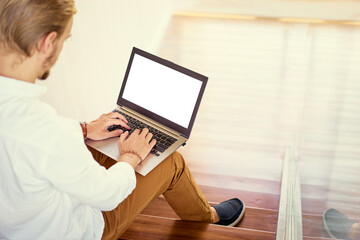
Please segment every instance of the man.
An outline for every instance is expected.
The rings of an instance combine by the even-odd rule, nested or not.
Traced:
[[[47,89],[35,85],[36,78],[46,80],[62,49],[64,41],[70,36],[75,9],[73,0],[0,0],[0,7],[0,239],[117,239],[151,200],[163,194],[176,213],[184,220],[200,221],[232,226],[239,222],[244,212],[244,204],[238,199],[231,199],[211,208],[194,181],[180,153],[174,153],[146,176],[135,174],[134,169],[149,153],[155,143],[147,129],[137,129],[129,137],[129,132],[116,131],[110,132],[106,130],[109,125],[117,124],[129,129],[126,118],[117,113],[108,113],[82,127],[76,121],[59,116],[52,107],[39,101],[38,97]],[[121,156],[116,162],[93,149],[88,150],[84,143],[84,137],[97,140],[120,136],[118,145]]]

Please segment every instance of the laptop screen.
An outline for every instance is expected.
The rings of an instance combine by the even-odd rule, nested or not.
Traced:
[[[186,135],[190,133],[207,81],[207,77],[199,74],[168,61],[148,53],[134,47],[133,49],[118,101],[118,105],[123,105],[157,121]]]
[[[202,82],[196,79],[144,57],[135,53],[124,91],[123,98],[173,122],[187,129],[201,88]]]

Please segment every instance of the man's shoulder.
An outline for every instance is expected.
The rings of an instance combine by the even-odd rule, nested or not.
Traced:
[[[5,138],[10,138],[17,141],[27,142],[34,144],[42,144],[49,145],[61,138],[70,134],[75,129],[75,121],[73,120],[64,118],[58,115],[54,109],[49,105],[39,101],[29,101],[22,103],[24,104],[12,102],[11,106],[0,105],[0,118],[1,122],[0,127],[0,133]]]
[[[35,98],[23,96],[11,96],[9,97],[4,97],[0,98],[0,118],[5,120],[17,117],[30,117],[35,115],[39,115],[48,116],[56,113],[55,109],[49,105]]]
[[[56,119],[56,111],[50,106],[35,99],[31,99],[26,101],[21,101],[25,99],[11,99],[10,101],[4,102],[0,104],[0,118],[2,123],[0,127],[2,131],[8,130],[15,131],[19,131],[22,129],[29,129],[42,123],[49,123]]]

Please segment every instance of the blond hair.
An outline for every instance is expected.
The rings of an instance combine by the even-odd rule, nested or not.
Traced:
[[[0,0],[0,47],[3,47],[17,51],[30,58],[37,43],[42,37],[51,32],[57,32],[58,37],[62,35],[67,25],[71,18],[76,12],[74,0]]]

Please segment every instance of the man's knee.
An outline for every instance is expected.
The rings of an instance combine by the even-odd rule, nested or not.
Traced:
[[[185,161],[182,155],[177,151],[176,151],[173,153],[168,157],[164,160],[164,165],[166,165],[172,169],[171,171],[178,171],[180,170],[182,172],[186,165]]]
[[[178,182],[183,176],[189,174],[189,170],[188,170],[187,166],[183,157],[179,152],[176,151],[168,157],[165,161],[166,162],[165,164],[169,167],[168,169],[168,173],[170,173],[171,177],[171,182],[169,185],[168,190],[171,190]]]
[[[185,168],[186,164],[184,159],[182,155],[177,151],[176,151],[170,155],[166,160],[167,161],[171,161],[172,163],[175,167],[175,169],[181,169]]]

